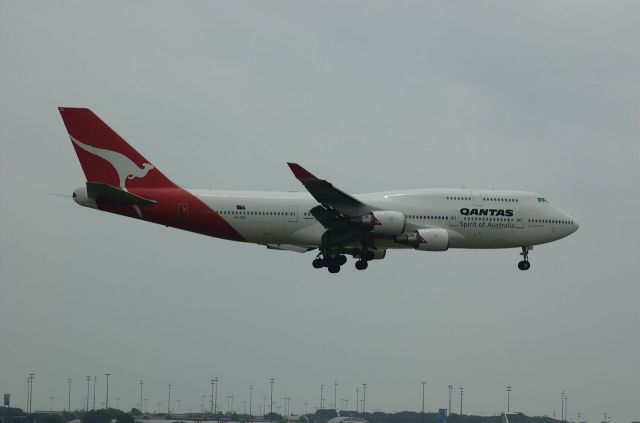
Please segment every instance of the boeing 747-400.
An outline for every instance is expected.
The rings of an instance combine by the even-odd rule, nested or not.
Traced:
[[[477,189],[418,189],[356,194],[350,194],[317,177],[296,163],[287,163],[293,174],[308,192],[234,191],[183,188],[170,180],[100,119],[90,109],[60,107],[59,110],[87,180],[86,184],[73,192],[74,201],[83,206],[223,239],[259,244],[272,249],[302,252],[318,250],[312,266],[337,274],[349,255],[356,259],[355,268],[365,270],[371,260],[384,258],[388,249],[413,249],[421,251],[445,251],[451,248],[483,249],[506,248],[520,248],[522,258],[517,265],[520,270],[530,269],[528,254],[532,246],[558,240],[575,232],[579,226],[573,218],[538,194],[520,191]]]

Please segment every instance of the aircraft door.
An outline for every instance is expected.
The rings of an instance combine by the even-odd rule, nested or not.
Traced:
[[[458,226],[458,215],[456,210],[451,210],[449,214],[449,222],[450,226]]]
[[[298,210],[297,206],[289,206],[289,210],[288,212],[289,216],[288,217],[288,221],[291,223],[297,223],[298,221]]]
[[[184,224],[187,222],[188,216],[188,203],[179,203],[178,206],[178,223],[180,224]]]
[[[472,190],[470,191],[472,198],[474,207],[475,206],[482,206],[482,198],[481,194],[477,191]]]
[[[521,229],[525,228],[524,227],[524,214],[522,213],[516,213],[516,228]]]

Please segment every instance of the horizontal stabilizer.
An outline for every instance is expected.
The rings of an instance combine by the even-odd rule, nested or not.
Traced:
[[[87,190],[87,196],[95,200],[110,203],[117,204],[140,205],[147,205],[156,204],[156,201],[145,198],[131,193],[122,189],[107,184],[95,182],[86,182]]]

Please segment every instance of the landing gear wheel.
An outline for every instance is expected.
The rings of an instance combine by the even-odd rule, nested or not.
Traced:
[[[357,270],[363,270],[367,269],[368,265],[368,262],[365,260],[358,260],[357,262],[356,260],[355,266]]]
[[[333,265],[328,266],[328,271],[331,273],[338,273],[340,270],[340,266],[336,264],[331,264]]]
[[[524,246],[522,247],[522,251],[520,254],[523,258],[523,260],[518,263],[518,268],[521,270],[527,270],[530,268],[530,264],[528,260],[528,257],[529,247]]]
[[[336,256],[336,260],[337,262],[340,266],[345,264],[347,262],[347,258],[346,256],[341,254],[341,255]]]
[[[312,264],[314,268],[318,269],[324,267],[324,262],[322,258],[317,258],[313,260]]]
[[[518,262],[518,267],[519,269],[525,271],[523,270],[528,270],[530,267],[530,262],[528,261],[523,261],[525,260]]]

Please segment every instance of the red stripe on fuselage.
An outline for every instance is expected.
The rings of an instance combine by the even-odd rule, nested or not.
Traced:
[[[129,192],[158,202],[152,205],[139,206],[142,215],[141,219],[147,221],[219,238],[237,241],[246,241],[237,231],[218,214],[197,197],[184,189],[179,188],[151,188],[129,189]],[[98,200],[97,205],[100,210],[135,218],[140,218],[132,205],[105,203]]]

